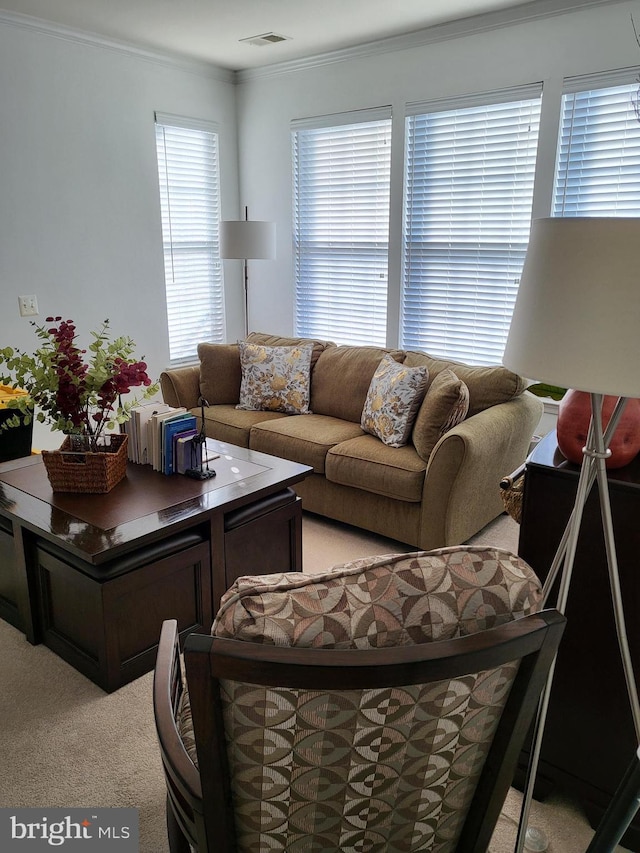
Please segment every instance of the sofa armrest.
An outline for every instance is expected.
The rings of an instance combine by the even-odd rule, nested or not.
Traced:
[[[489,408],[467,419],[446,433],[439,441],[432,452],[427,468],[422,505],[421,539],[425,542],[439,541],[446,545],[461,544],[505,510],[500,495],[500,480],[524,461],[529,451],[530,442],[543,411],[543,403],[528,391],[514,399]]]
[[[161,390],[164,402],[173,407],[183,406],[187,409],[198,407],[200,395],[200,366],[187,366],[187,367],[171,369],[161,373],[160,378]]]

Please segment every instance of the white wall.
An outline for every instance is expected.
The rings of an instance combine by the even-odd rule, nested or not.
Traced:
[[[0,344],[32,349],[34,338],[28,320],[18,317],[17,296],[36,294],[42,320],[50,313],[73,318],[81,329],[93,328],[108,316],[116,333],[132,335],[155,377],[167,364],[168,352],[153,116],[155,110],[219,122],[223,218],[235,218],[247,204],[251,218],[277,220],[277,261],[249,261],[251,328],[284,334],[293,332],[293,278],[291,240],[292,198],[290,120],[387,104],[393,107],[392,214],[390,261],[389,344],[396,343],[400,284],[400,241],[405,102],[545,81],[534,215],[548,214],[552,187],[562,77],[640,64],[629,13],[639,11],[637,2],[612,2],[605,6],[375,55],[245,72],[236,88],[230,76],[91,43],[0,23]],[[240,261],[226,261],[227,339],[235,340],[243,331]],[[58,446],[58,436],[36,440],[40,447]]]
[[[543,80],[544,90],[534,212],[536,216],[549,215],[556,150],[556,137],[563,77],[640,64],[640,54],[631,23],[631,10],[638,19],[638,3],[611,3],[607,5],[412,48],[292,70],[245,72],[238,88],[238,111],[240,150],[241,202],[248,205],[252,216],[276,220],[278,233],[277,261],[252,263],[250,283],[252,328],[286,335],[293,333],[293,273],[291,243],[292,199],[290,123],[292,119],[391,104],[393,109],[393,127],[390,256],[390,314],[389,345],[396,344],[400,289],[400,252],[405,103],[491,90]]]
[[[18,317],[18,295],[36,294],[40,310],[39,321],[56,314],[76,320],[79,329],[87,332],[108,317],[114,333],[132,336],[138,347],[137,354],[146,356],[150,374],[156,378],[168,362],[164,277],[154,126],[154,110],[215,121],[219,124],[223,215],[235,216],[238,206],[238,188],[235,89],[231,74],[147,58],[140,55],[4,24],[0,29],[0,344],[32,350],[36,340],[28,319]],[[228,297],[228,333],[236,338],[243,326],[239,276],[236,282],[231,275]],[[44,448],[60,446],[60,433],[40,436],[33,443]]]

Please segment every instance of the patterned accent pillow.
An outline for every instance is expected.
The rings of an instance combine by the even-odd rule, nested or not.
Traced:
[[[413,430],[412,440],[418,454],[424,461],[428,461],[432,450],[443,435],[466,418],[469,408],[469,391],[467,385],[450,369],[445,369],[436,376],[429,387],[416,418]]]
[[[486,546],[452,546],[431,551],[368,557],[349,562],[317,575],[292,573],[239,577],[224,594],[211,631],[214,636],[275,645],[336,648],[364,648],[418,644],[462,636],[485,630],[539,610],[541,603],[541,584],[528,564],[510,552]]]
[[[428,369],[424,367],[408,368],[397,362],[391,355],[387,354],[382,359],[371,380],[361,417],[361,426],[364,431],[376,436],[389,446],[398,447],[407,444],[416,415],[424,397],[428,380]]]
[[[271,347],[245,342],[239,342],[242,377],[239,402],[235,408],[245,410],[261,410],[276,411],[291,414],[309,414],[310,384],[310,367],[313,348],[313,343],[299,346]]]

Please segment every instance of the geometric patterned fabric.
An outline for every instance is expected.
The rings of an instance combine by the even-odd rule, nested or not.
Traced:
[[[442,853],[454,850],[479,776],[518,665],[511,665],[438,683],[370,690],[319,691],[266,687],[228,681],[221,684],[239,851],[301,851],[390,853],[427,850]],[[491,548],[463,546],[433,551],[362,559],[320,575],[289,574],[239,578],[225,595],[212,630],[213,635],[278,645],[337,648],[369,648],[421,643],[474,633],[539,610],[541,595],[539,580],[525,563],[510,553]],[[184,706],[180,722],[185,745],[196,762],[188,704]]]

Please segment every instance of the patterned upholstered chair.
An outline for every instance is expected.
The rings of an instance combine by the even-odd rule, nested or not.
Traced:
[[[154,709],[168,791],[167,818],[171,850],[264,852],[283,851],[398,853],[402,851],[485,851],[510,784],[516,761],[564,626],[564,617],[555,611],[538,612],[541,593],[538,579],[524,562],[506,551],[466,546],[433,551],[362,559],[319,575],[287,574],[239,578],[225,594],[210,636],[190,635],[185,644],[186,680],[181,668],[175,622],[164,622],[154,682]]]

